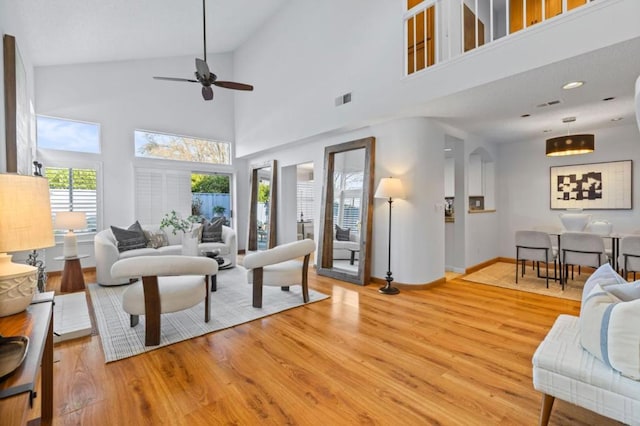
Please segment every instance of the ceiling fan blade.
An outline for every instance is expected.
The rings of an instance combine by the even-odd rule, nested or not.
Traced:
[[[207,64],[204,60],[197,58],[195,59],[196,69],[197,71],[200,76],[204,78],[204,80],[208,80],[210,75],[209,69]]]
[[[205,87],[202,87],[202,95],[204,100],[212,100],[214,96],[214,94],[212,88],[209,86]]]
[[[159,80],[175,81],[184,82],[191,82],[198,83],[198,80],[188,79],[183,78],[163,77],[154,76],[153,78]]]
[[[214,81],[213,84],[217,86],[229,89],[251,91],[254,89],[252,85],[240,83],[229,81]]]

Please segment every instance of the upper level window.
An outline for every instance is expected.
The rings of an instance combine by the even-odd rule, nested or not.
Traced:
[[[69,120],[38,115],[36,118],[37,130],[37,142],[38,148],[61,150],[88,153],[100,153],[100,124]]]
[[[136,130],[134,135],[135,137],[135,155],[139,157],[154,158],[214,164],[231,164],[231,147],[229,142],[224,142],[200,139],[190,137],[149,132],[149,131]]]

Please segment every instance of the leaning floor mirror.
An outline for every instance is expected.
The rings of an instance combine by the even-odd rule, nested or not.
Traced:
[[[249,217],[247,250],[252,251],[269,249],[276,246],[276,222],[277,214],[276,210],[277,200],[277,178],[276,159],[265,163],[250,166],[250,208]]]
[[[318,246],[317,274],[327,276],[361,285],[368,284],[370,276],[370,262],[372,223],[372,213],[375,146],[375,138],[371,137],[331,146],[325,148],[323,189],[320,222],[320,235]]]

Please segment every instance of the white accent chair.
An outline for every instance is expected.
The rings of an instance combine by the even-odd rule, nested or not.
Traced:
[[[160,344],[160,314],[180,311],[192,307],[205,300],[205,309],[204,316],[205,322],[209,322],[209,285],[210,277],[215,277],[218,270],[218,263],[213,259],[206,257],[194,257],[178,255],[168,255],[166,256],[142,256],[119,260],[112,265],[110,273],[113,277],[128,279],[142,277],[142,282],[138,281],[127,288],[123,294],[123,310],[131,315],[131,327],[137,326],[139,319],[139,315],[145,315],[145,346],[151,346]]]
[[[636,272],[640,270],[640,235],[631,235],[623,237],[620,241],[620,247],[618,261],[618,265],[621,265],[622,275],[626,280],[629,272],[633,272],[633,280],[636,280]]]
[[[609,256],[606,251],[602,237],[598,235],[594,234],[579,232],[564,232],[560,238],[560,260],[562,264],[561,279],[563,291],[568,278],[568,265],[588,266],[597,268],[609,261]],[[573,268],[571,277],[573,280]]]
[[[540,231],[521,230],[516,232],[516,285],[518,282],[518,265],[521,261],[521,273],[524,278],[525,266],[526,259],[532,261],[537,268],[537,274],[538,278],[546,278],[546,287],[549,288],[549,263],[553,260],[554,270],[554,275],[553,279],[557,281],[557,268],[556,264],[557,256],[557,248],[553,247],[551,239],[548,233]],[[544,262],[546,266],[546,272],[545,276],[541,276],[540,271],[540,262]]]
[[[533,384],[535,389],[543,394],[539,424],[547,426],[555,397],[559,398],[573,404],[586,408],[602,415],[631,425],[640,425],[640,382],[624,376],[602,362],[582,347],[579,318],[571,315],[560,315],[533,355]]]
[[[309,238],[280,245],[267,250],[255,252],[246,255],[244,259],[244,267],[248,269],[247,276],[248,283],[253,285],[253,307],[262,308],[262,286],[274,286],[281,287],[283,291],[288,291],[291,285],[302,285],[303,300],[306,304],[309,300],[308,287],[308,269],[310,254],[315,251],[315,242]],[[301,262],[300,257],[305,257]]]

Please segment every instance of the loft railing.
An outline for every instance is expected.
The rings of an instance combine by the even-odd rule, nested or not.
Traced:
[[[481,46],[538,24],[544,21],[569,12],[594,0],[406,0],[406,11],[403,17],[405,32],[405,74],[409,75],[423,70],[435,64],[445,61]]]

